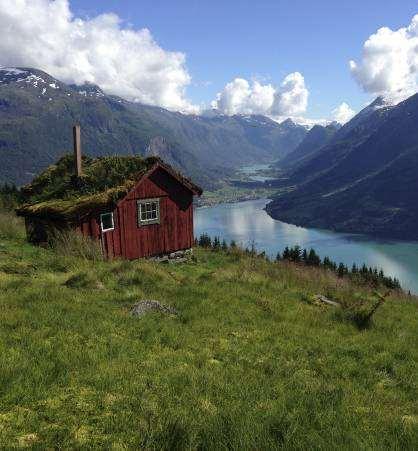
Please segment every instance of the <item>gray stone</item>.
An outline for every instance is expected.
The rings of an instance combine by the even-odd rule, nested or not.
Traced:
[[[188,261],[188,259],[184,257],[178,257],[174,259],[169,259],[169,263],[171,264],[184,263]]]
[[[168,262],[169,258],[168,259],[168,255],[164,255],[162,256],[158,256],[149,258],[149,261],[153,261],[159,263],[164,262]]]
[[[163,305],[159,301],[153,300],[142,300],[135,304],[134,305],[131,311],[131,315],[140,317],[151,311],[157,311],[168,314],[177,315],[178,311],[172,307]]]
[[[169,258],[172,259],[174,259],[179,258],[184,256],[184,251],[180,250],[181,251],[176,251],[172,253],[169,254]]]

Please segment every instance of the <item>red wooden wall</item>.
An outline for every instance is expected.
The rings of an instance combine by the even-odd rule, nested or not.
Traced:
[[[129,259],[165,254],[180,250],[191,248],[194,240],[193,233],[193,193],[172,176],[161,168],[157,168],[151,175],[140,180],[133,190],[122,200],[118,204],[114,212],[114,230],[101,233],[99,217],[90,219],[80,225],[79,230],[85,235],[100,239],[104,253],[110,258],[115,257],[121,257]],[[145,225],[138,227],[137,218],[137,199],[160,198],[160,223]]]

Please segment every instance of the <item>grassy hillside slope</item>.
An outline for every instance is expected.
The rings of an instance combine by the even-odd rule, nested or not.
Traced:
[[[15,220],[2,216],[0,229],[0,448],[23,446],[38,448],[188,449],[413,449],[418,442],[417,368],[418,352],[417,342],[418,320],[416,299],[394,294],[377,312],[371,328],[360,330],[330,307],[321,307],[308,302],[312,294],[321,293],[340,300],[372,295],[364,288],[360,289],[328,272],[281,263],[273,263],[235,251],[226,252],[197,249],[193,260],[186,264],[166,265],[142,261],[94,262],[25,244],[21,226]],[[139,299],[156,299],[179,310],[178,316],[151,313],[139,319],[129,315],[130,308]]]

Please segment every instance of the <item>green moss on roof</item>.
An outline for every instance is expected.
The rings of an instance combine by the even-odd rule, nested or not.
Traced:
[[[93,159],[89,157],[83,157],[83,175],[78,178],[74,176],[74,161],[72,155],[66,155],[55,164],[50,166],[30,183],[22,189],[26,202],[17,212],[23,216],[31,216],[50,219],[61,219],[65,221],[76,220],[92,212],[98,212],[106,207],[115,205],[117,201],[123,198],[143,175],[157,163],[162,161],[157,157],[144,158],[136,156],[110,156]]]

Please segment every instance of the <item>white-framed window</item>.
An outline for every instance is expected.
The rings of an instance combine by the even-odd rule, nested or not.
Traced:
[[[137,201],[138,209],[137,208],[138,220],[138,226],[141,226],[151,224],[160,224],[160,202],[158,198],[153,199],[142,199]]]
[[[106,232],[109,231],[114,230],[114,223],[113,212],[107,212],[109,213],[104,213],[100,215],[100,220],[101,228],[102,232]]]

